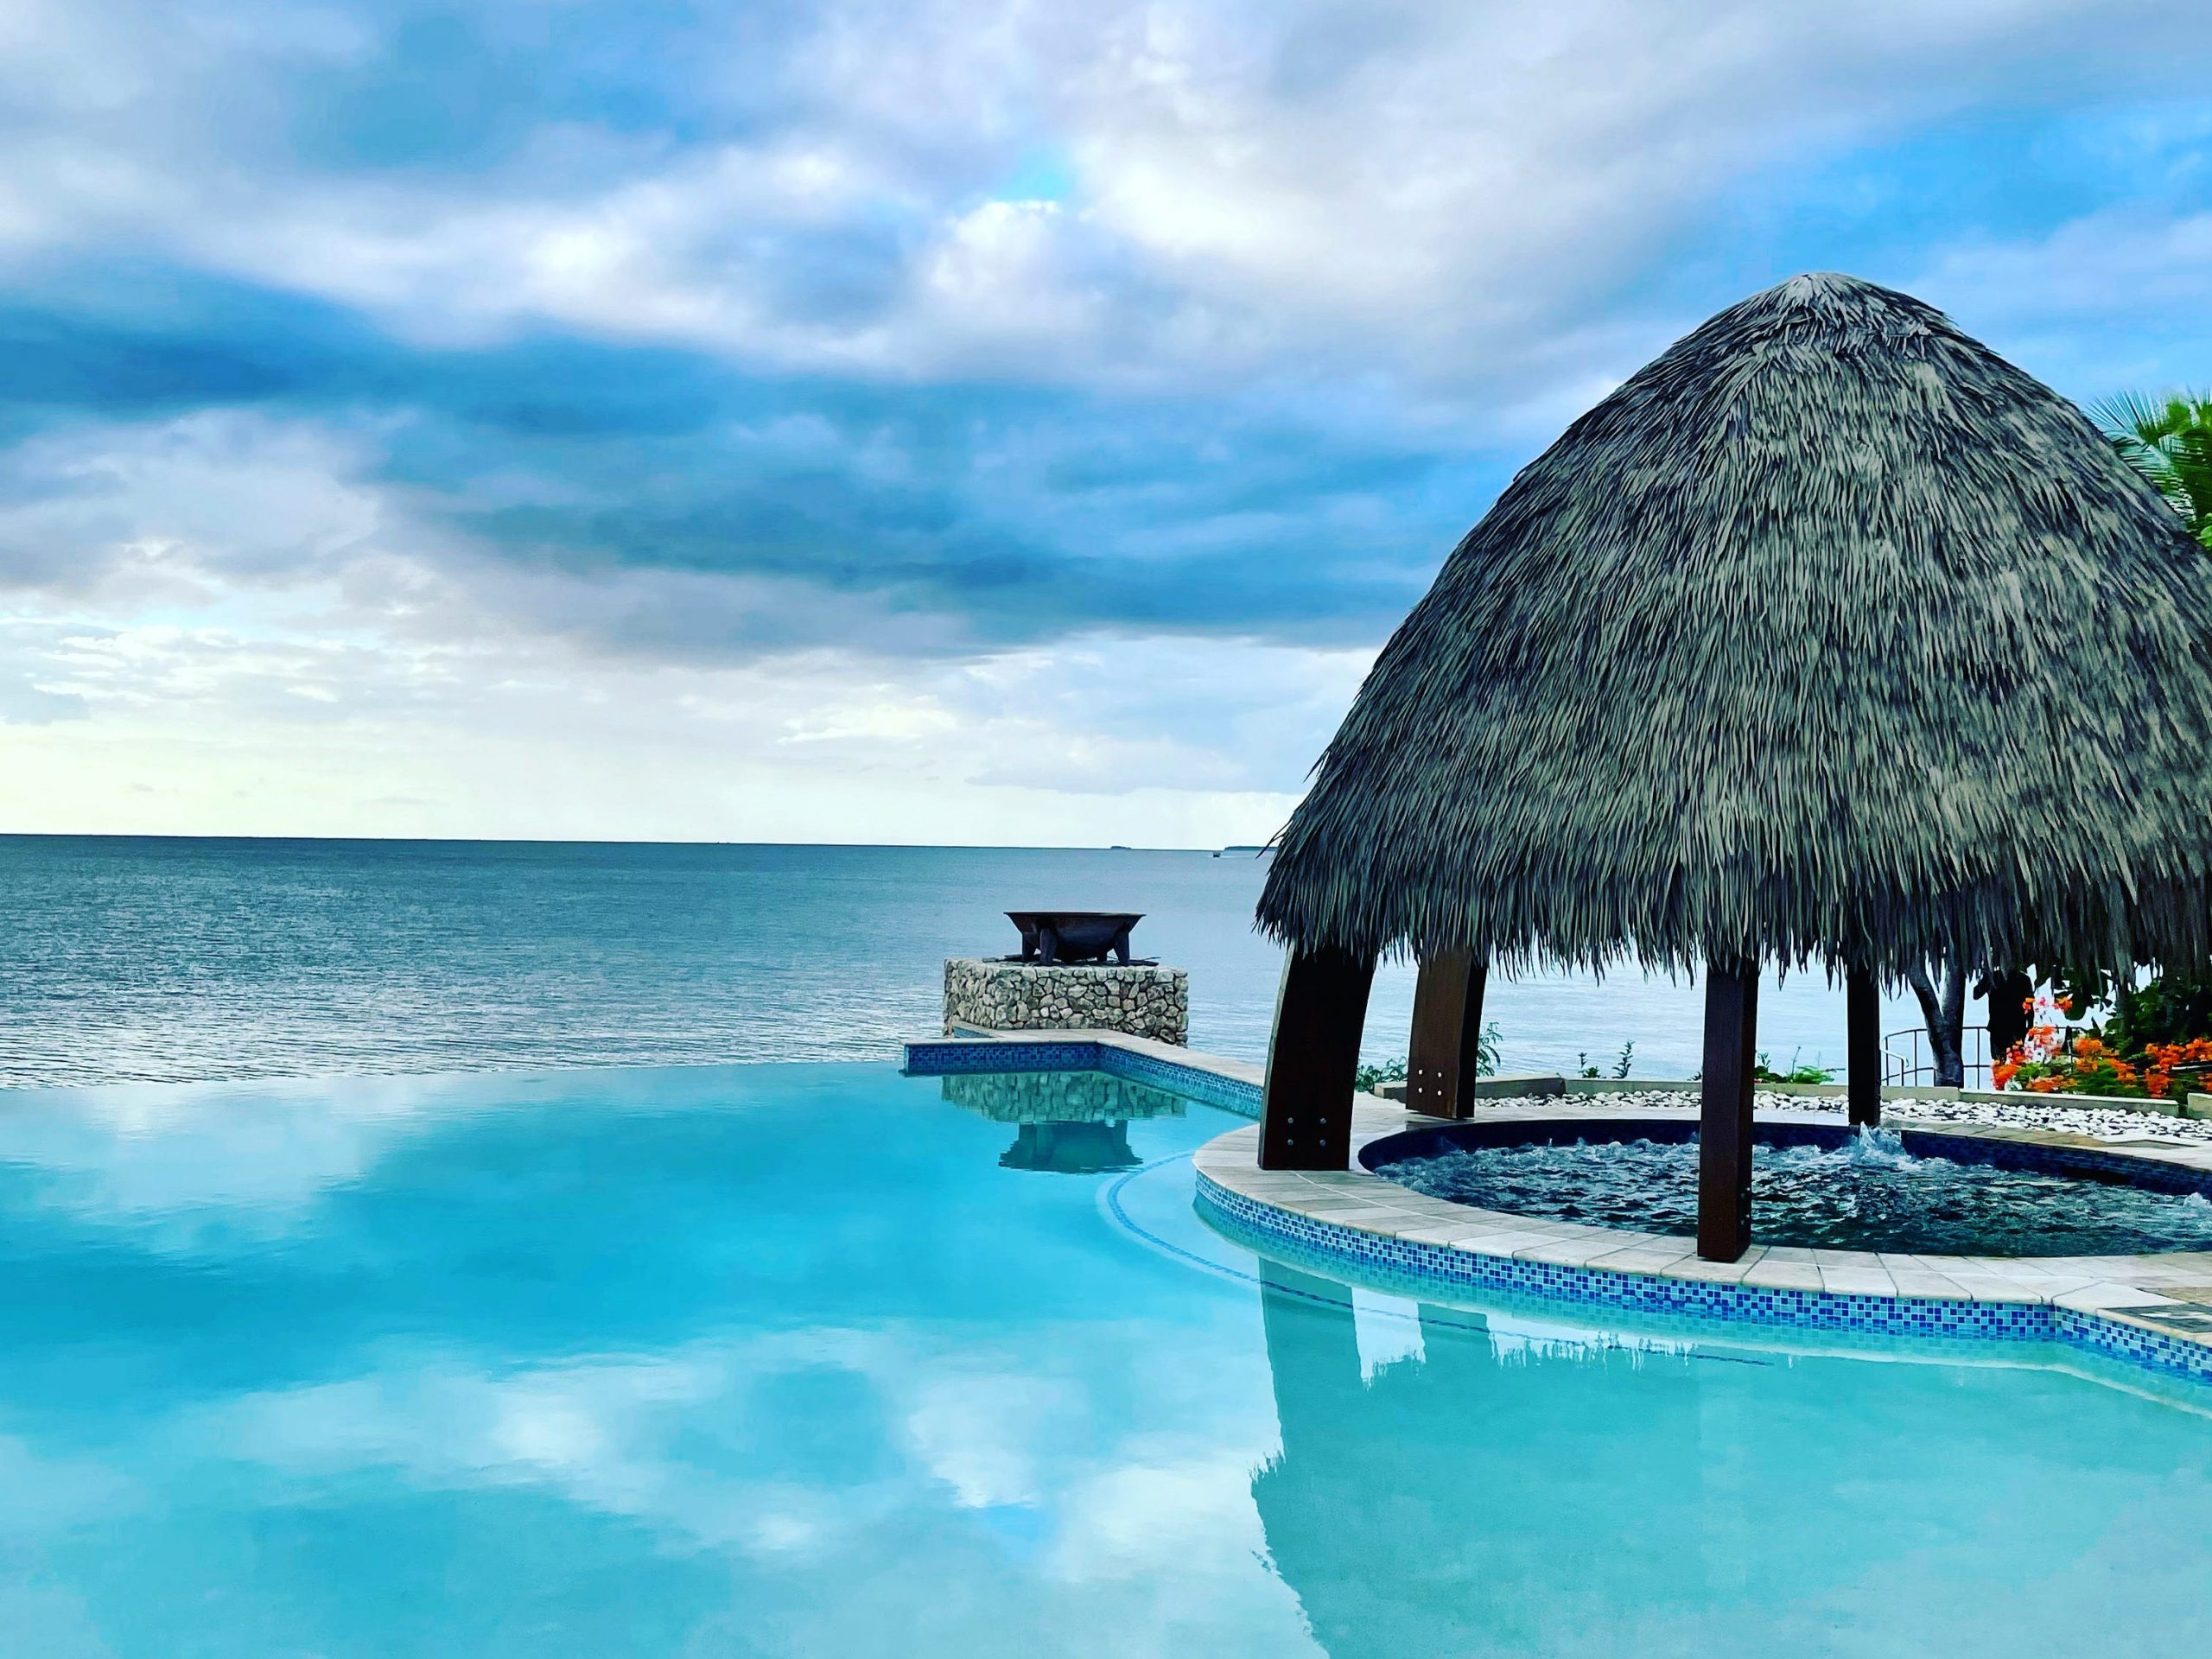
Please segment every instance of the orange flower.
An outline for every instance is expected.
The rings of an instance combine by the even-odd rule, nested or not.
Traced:
[[[2089,1058],[2102,1055],[2106,1052],[2104,1044],[2094,1036],[2085,1034],[2074,1040],[2073,1052],[2078,1058]]]
[[[2074,1010],[2074,1003],[2073,999],[2062,997],[2056,1000],[2056,1005],[2063,1013],[2070,1014]]]
[[[2145,1080],[2145,1085],[2150,1094],[2154,1096],[2163,1096],[2170,1092],[2172,1078],[2167,1072],[2154,1071],[2150,1073]]]
[[[2018,1061],[2009,1059],[1993,1067],[1993,1076],[1996,1088],[2000,1090],[2008,1089],[2018,1070]],[[2017,1046],[2012,1053],[2018,1055]]]

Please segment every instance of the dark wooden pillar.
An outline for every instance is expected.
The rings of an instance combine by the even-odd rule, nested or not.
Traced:
[[[1704,1036],[1697,1255],[1708,1261],[1738,1261],[1750,1245],[1751,1165],[1753,1145],[1753,1082],[1758,971],[1755,963],[1726,969],[1708,964]]]
[[[1878,983],[1872,971],[1853,968],[1847,973],[1847,1074],[1848,1118],[1852,1126],[1872,1128],[1879,1125],[1882,1106],[1883,1061],[1880,1025],[1881,1001]]]
[[[1465,1118],[1471,1113],[1478,1069],[1487,963],[1478,964],[1468,952],[1452,952],[1435,957],[1421,963],[1415,990],[1410,1036],[1406,1104],[1413,1110],[1440,1117]]]
[[[2031,1022],[2027,1006],[2035,994],[2035,980],[2025,971],[2012,969],[1989,972],[1982,989],[1986,1000],[1987,1058],[1992,1066],[2003,1061],[2012,1048],[2024,1041]]]
[[[1260,1167],[1270,1169],[1344,1169],[1348,1164],[1351,1113],[1359,1048],[1375,961],[1332,949],[1308,952],[1293,950],[1283,970],[1266,1076],[1261,1122]]]

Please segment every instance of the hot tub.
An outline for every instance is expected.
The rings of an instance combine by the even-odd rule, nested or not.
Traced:
[[[2091,1150],[2023,1145],[1920,1129],[1859,1131],[1822,1123],[1760,1123],[1754,1165],[1753,1238],[1758,1243],[1848,1250],[1974,1256],[2073,1256],[2212,1250],[2212,1173]],[[1684,1119],[1571,1120],[1462,1123],[1392,1135],[1367,1145],[1359,1160],[1377,1175],[1424,1194],[1491,1211],[1649,1233],[1689,1236],[1696,1232],[1696,1125]]]

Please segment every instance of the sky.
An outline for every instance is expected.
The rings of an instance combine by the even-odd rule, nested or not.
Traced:
[[[1707,315],[1801,270],[1837,268],[1910,290],[2076,400],[2212,380],[2212,5],[2107,0],[1548,0],[1548,4],[1270,0],[824,0],[734,5],[569,0],[0,0],[0,830],[1160,845],[1258,842],[1279,828],[1381,643],[1506,480],[1580,412]]]

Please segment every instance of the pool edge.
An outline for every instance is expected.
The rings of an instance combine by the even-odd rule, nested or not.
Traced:
[[[1533,1222],[1415,1195],[1361,1166],[1359,1152],[1385,1135],[1437,1122],[1370,1096],[1356,1104],[1354,1144],[1346,1169],[1305,1173],[1258,1170],[1254,1127],[1230,1131],[1195,1154],[1196,1206],[1207,1223],[1249,1246],[1273,1241],[1343,1266],[1432,1284],[1440,1292],[1487,1291],[1533,1296],[1545,1302],[1708,1321],[1719,1327],[1840,1332],[1967,1342],[2047,1342],[2212,1389],[2212,1331],[2202,1336],[2160,1329],[2152,1319],[2169,1306],[2192,1314],[2198,1304],[2164,1294],[2156,1285],[2212,1284],[2212,1260],[2196,1265],[2193,1252],[2133,1258],[1915,1258],[1927,1271],[1879,1267],[1873,1254],[1756,1251],[1740,1264],[1699,1262],[1683,1240]],[[1090,1068],[1158,1085],[1249,1118],[1258,1116],[1263,1071],[1257,1066],[1118,1033],[984,1033],[906,1043],[904,1068],[910,1075]],[[2075,1262],[2140,1268],[2120,1279],[2052,1272],[2051,1264]],[[1938,1294],[1895,1286],[1923,1278],[1943,1282]],[[2037,1139],[2042,1132],[1982,1129],[1994,1139]],[[1622,1265],[1592,1265],[1595,1256],[1630,1256]],[[1871,1282],[1848,1289],[1855,1274]]]

